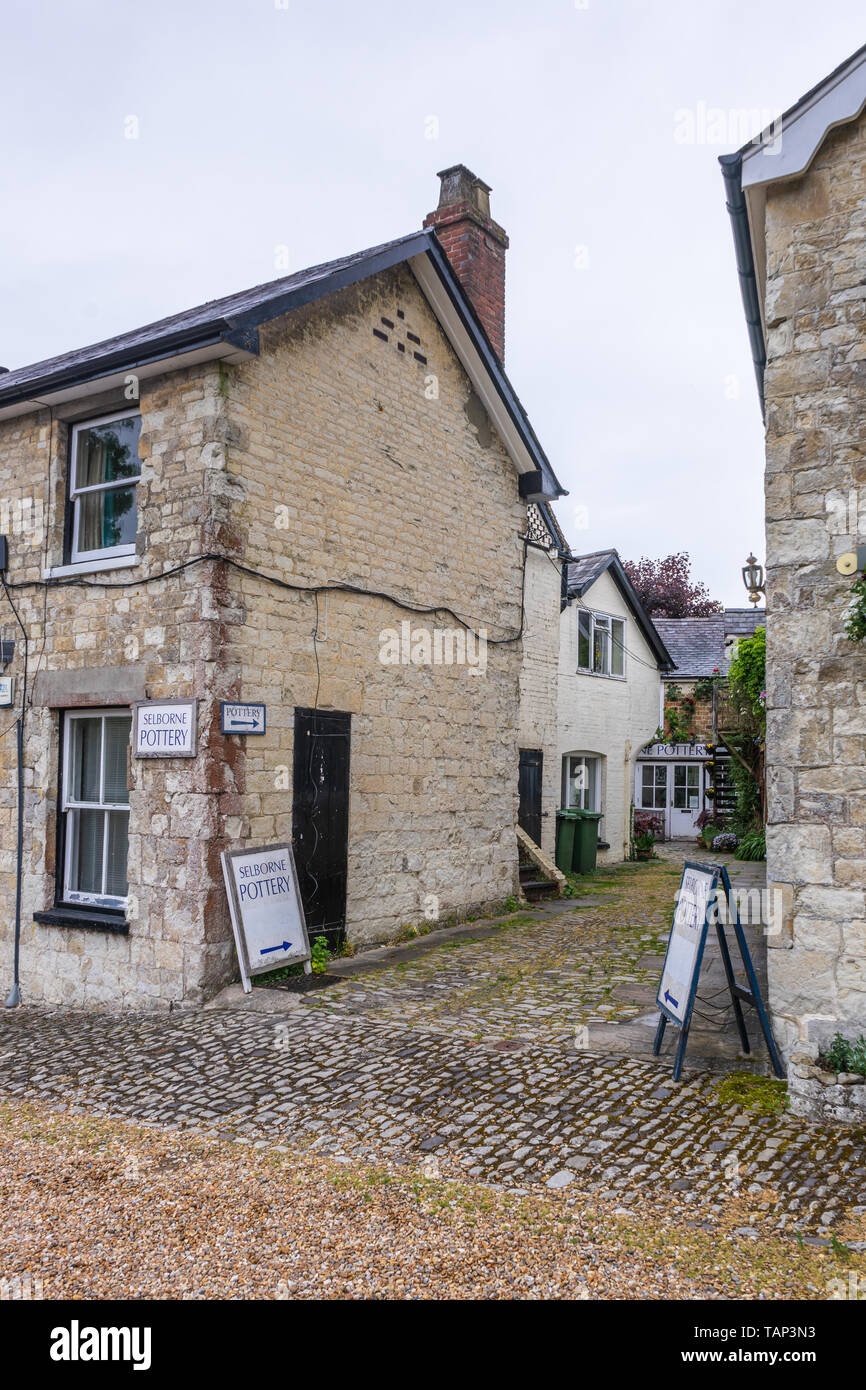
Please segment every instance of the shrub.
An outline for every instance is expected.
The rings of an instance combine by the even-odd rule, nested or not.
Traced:
[[[866,1075],[866,1038],[862,1033],[853,1044],[837,1032],[827,1050],[820,1059],[828,1070]]]
[[[635,837],[634,843],[636,852],[643,855],[651,855],[653,851],[655,842],[655,838],[652,832],[648,831]]]
[[[764,830],[752,830],[740,838],[739,844],[735,852],[737,859],[747,861],[756,861],[766,859],[766,843]]]
[[[633,829],[635,837],[649,833],[653,835],[657,840],[664,840],[664,816],[646,810],[634,809]]]
[[[311,965],[313,973],[320,974],[326,972],[331,955],[326,936],[317,936],[314,941],[311,950]]]
[[[739,842],[736,834],[729,832],[725,832],[715,835],[712,841],[712,848],[718,851],[731,852],[737,848]]]
[[[699,837],[705,848],[709,848],[714,840],[721,832],[721,826],[709,820],[701,829]]]

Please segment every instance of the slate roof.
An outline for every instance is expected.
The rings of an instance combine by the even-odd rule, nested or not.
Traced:
[[[103,341],[0,374],[0,407],[19,405],[105,376],[225,342],[257,354],[259,325],[417,256],[427,256],[461,322],[525,448],[542,477],[545,497],[566,496],[545,454],[526,413],[497,358],[482,325],[434,232],[428,228],[195,307]]]
[[[287,297],[293,301],[289,308],[305,301],[300,296],[305,289],[315,288],[323,281],[397,248],[409,247],[419,238],[417,233],[333,261],[321,264],[197,306],[108,339],[3,374],[0,378],[0,405],[20,387],[26,386],[28,395],[37,393],[40,384],[72,369],[102,366],[103,359],[112,359],[165,342],[174,343],[198,338],[209,330],[216,336],[221,328],[235,326],[241,316],[246,327],[255,326],[274,315],[274,306]]]
[[[750,608],[746,609],[728,608],[724,612],[726,636],[752,636],[758,626],[766,626],[766,610],[762,608]]]
[[[752,636],[757,627],[766,624],[766,613],[764,609],[726,609],[723,613],[707,618],[690,617],[677,619],[656,617],[653,621],[676,665],[673,678],[698,678],[711,676],[716,668],[723,675],[727,674],[729,662],[725,638]]]
[[[675,663],[674,677],[709,677],[717,668],[723,675],[727,668],[725,653],[725,619],[721,614],[716,617],[671,619],[658,617],[654,619],[654,623]]]
[[[591,586],[610,565],[613,559],[619,559],[616,549],[611,549],[592,553],[574,559],[567,565],[567,577],[568,593],[580,596]]]

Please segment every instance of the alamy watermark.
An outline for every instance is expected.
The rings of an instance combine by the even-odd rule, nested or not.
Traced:
[[[487,666],[487,630],[482,628],[477,632],[463,628],[448,629],[413,627],[410,621],[404,619],[399,628],[384,628],[379,635],[379,659],[382,665],[403,665],[466,666],[471,674],[485,674]]]

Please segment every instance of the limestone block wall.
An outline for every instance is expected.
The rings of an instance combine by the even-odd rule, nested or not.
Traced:
[[[171,580],[112,591],[105,586],[15,590],[15,599],[29,636],[29,684],[25,731],[25,821],[21,970],[23,998],[55,1003],[139,1006],[203,999],[224,975],[230,960],[219,870],[220,796],[234,774],[220,747],[218,692],[226,681],[220,613],[212,598],[210,566],[198,566]],[[34,923],[32,914],[54,906],[61,714],[57,704],[129,705],[131,698],[198,697],[199,753],[195,759],[130,760],[129,935]],[[224,445],[225,423],[218,368],[208,367],[142,382],[141,482],[138,487],[139,555],[135,568],[104,576],[110,582],[154,574],[190,555],[215,549],[220,521],[211,483],[211,470]],[[61,565],[69,424],[129,407],[122,394],[94,396],[75,408],[38,412],[0,423],[0,498],[13,517],[23,515],[21,501],[32,497],[32,529],[10,535],[10,581],[40,580],[45,567]],[[1,711],[0,736],[0,970],[11,979],[15,878],[16,810],[15,711]],[[24,671],[23,640],[15,625],[16,653],[10,672],[16,679],[19,704]],[[5,635],[14,635],[11,611],[2,618]]]
[[[15,590],[29,638],[22,978],[24,999],[127,1007],[200,1002],[236,973],[219,859],[222,848],[292,836],[293,710],[316,705],[352,714],[347,933],[354,941],[384,940],[404,923],[457,913],[500,902],[517,888],[516,807],[524,505],[514,468],[409,271],[395,271],[261,329],[261,356],[233,369],[214,363],[142,383],[137,563],[87,587]],[[198,754],[193,759],[130,760],[129,935],[35,923],[32,914],[54,907],[61,707],[170,696],[198,699]],[[35,412],[0,425],[0,506],[45,523],[12,542],[10,580],[38,580],[46,566],[61,565],[69,425],[128,405],[115,395],[91,398],[74,409]],[[492,643],[470,663],[385,665],[380,659],[384,631],[463,630],[449,613],[413,614],[382,597],[336,591],[314,596],[208,561],[148,586],[139,582],[195,556],[215,551],[304,589],[338,582],[454,612],[487,632]],[[0,967],[11,976],[15,862],[14,712],[0,713]],[[219,734],[221,700],[262,700],[268,705],[268,734],[248,741]],[[24,656],[20,640],[10,672],[21,682]]]
[[[769,996],[777,1038],[787,1053],[813,1049],[837,1030],[857,1035],[866,1024],[866,650],[845,640],[842,623],[852,583],[837,573],[834,559],[866,536],[866,120],[832,131],[805,176],[768,190],[766,214],[767,268],[766,315],[768,328],[766,478],[768,599],[768,875],[790,902],[790,913],[769,959]]]
[[[425,605],[449,607],[494,639],[520,631],[524,514],[514,468],[412,276],[405,268],[384,274],[262,329],[262,357],[227,371],[226,402],[233,438],[226,457],[227,483],[240,494],[232,509],[231,543],[249,564],[305,587],[342,581]],[[269,732],[246,750],[245,791],[232,801],[232,842],[290,834],[294,707],[314,706],[351,713],[347,932],[357,942],[387,939],[404,923],[423,921],[425,902],[435,898],[442,917],[499,901],[515,890],[518,688],[523,643],[487,646],[485,671],[463,664],[382,664],[382,635],[389,629],[455,629],[448,613],[414,614],[382,599],[338,592],[315,596],[278,590],[256,579],[229,574],[232,609],[226,641],[239,670],[238,698],[269,701]]]
[[[556,811],[560,803],[561,770],[557,736],[561,583],[560,566],[543,551],[530,547],[527,551],[525,589],[525,624],[521,673],[518,742],[520,748],[539,749],[543,752],[542,781],[542,848],[551,859],[555,852]]]
[[[585,608],[626,619],[626,678],[622,680],[577,672],[577,605],[572,603],[561,613],[561,630],[558,735],[560,759],[570,752],[593,754],[603,758],[602,806],[605,813],[602,828],[610,849],[599,854],[600,862],[617,862],[629,855],[629,828],[637,755],[652,738],[659,724],[660,678],[655,656],[638,628],[631,611],[608,573],[604,573],[580,599]]]

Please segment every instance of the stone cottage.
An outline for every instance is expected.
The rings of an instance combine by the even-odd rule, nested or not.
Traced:
[[[24,999],[132,1007],[202,1002],[236,973],[220,863],[220,850],[293,839],[310,934],[362,942],[386,938],[402,925],[501,902],[517,885],[518,707],[527,507],[563,493],[503,369],[505,235],[490,218],[488,187],[461,165],[443,172],[440,204],[426,229],[0,377],[0,494],[15,524],[10,525],[4,655],[15,684],[0,736],[24,713],[20,983]],[[11,976],[16,892],[16,761],[14,736],[0,737],[0,965]],[[223,706],[243,702],[263,705],[261,732],[224,732]],[[164,740],[157,756],[133,756],[133,719]]]
[[[566,566],[560,627],[559,704],[558,721],[560,806],[600,811],[598,862],[617,862],[629,857],[631,847],[631,814],[638,753],[652,738],[659,724],[661,673],[672,667],[672,659],[635,593],[615,549],[573,558]]]
[[[734,792],[730,771],[731,756],[723,741],[726,727],[724,689],[729,665],[740,637],[753,635],[757,627],[765,624],[764,609],[727,609],[710,617],[654,618],[653,623],[674,662],[673,668],[662,673],[662,694],[659,722],[661,734],[643,749],[638,759],[634,804],[642,813],[642,821],[666,839],[695,836],[701,814],[708,811],[723,818],[733,811]]]
[[[838,1030],[852,1038],[866,1029],[866,651],[845,638],[845,616],[856,571],[856,549],[866,536],[866,46],[795,104],[774,126],[722,162],[742,295],[766,426],[768,876],[787,905],[783,930],[771,935],[769,958],[769,998],[777,1039],[789,1057],[797,1049],[815,1050]],[[836,565],[847,553],[855,556],[853,573],[846,562]]]

